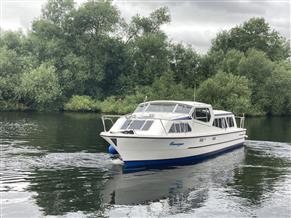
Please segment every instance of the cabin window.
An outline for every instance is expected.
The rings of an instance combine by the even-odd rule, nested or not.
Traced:
[[[121,128],[122,129],[127,129],[132,120],[129,119],[125,121]]]
[[[222,128],[227,128],[227,124],[225,118],[222,118]]]
[[[175,111],[175,113],[189,114],[190,111],[192,107],[191,106],[179,104],[176,108]]]
[[[213,125],[214,126],[215,126],[219,128],[227,128],[227,126],[225,118],[216,118],[215,120],[214,118]]]
[[[213,124],[213,126],[218,127],[218,119],[214,119]]]
[[[175,108],[176,104],[151,104],[147,107],[146,112],[173,112],[174,108]]]
[[[170,127],[169,133],[180,133],[191,132],[191,128],[189,124],[187,123],[174,123],[173,125],[172,123],[171,129]]]
[[[210,111],[209,108],[195,108],[195,110],[192,115],[193,118],[197,120],[205,122],[209,122],[211,117]]]
[[[229,127],[234,127],[234,122],[233,117],[227,117],[228,128]]]
[[[142,130],[147,131],[145,130],[149,130],[149,129],[153,123],[153,121],[152,120],[148,120],[148,122],[147,120],[142,128]]]
[[[134,112],[143,112],[146,107],[148,104],[142,104],[138,106]]]
[[[132,121],[132,122],[129,126],[128,128],[131,129],[141,129],[141,128],[145,122],[145,120],[136,120]]]
[[[126,129],[137,130],[141,130],[145,131],[149,130],[151,126],[153,123],[153,121],[151,120],[132,120],[128,119],[130,120],[126,120],[122,126],[121,129]]]
[[[180,128],[180,124],[178,123],[174,124],[175,126],[175,128],[177,133],[181,132]]]

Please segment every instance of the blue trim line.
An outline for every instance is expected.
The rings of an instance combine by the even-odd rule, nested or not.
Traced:
[[[185,165],[193,163],[197,163],[202,161],[211,157],[215,157],[216,156],[233,150],[239,148],[243,146],[243,143],[239,143],[241,144],[236,144],[232,146],[204,154],[187,157],[182,158],[168,159],[151,160],[135,161],[124,161],[124,167],[127,168],[145,168],[158,167],[178,165]]]

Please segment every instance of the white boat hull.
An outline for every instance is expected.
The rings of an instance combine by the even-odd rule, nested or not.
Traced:
[[[100,135],[111,144],[116,150],[118,152],[126,167],[135,167],[155,165],[161,165],[182,164],[190,162],[196,162],[214,155],[242,146],[245,140],[245,130],[239,130],[241,131],[228,132],[216,134],[199,136],[159,137],[141,137],[129,135],[128,136],[108,135],[104,132]]]

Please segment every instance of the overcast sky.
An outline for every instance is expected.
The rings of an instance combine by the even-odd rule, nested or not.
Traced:
[[[227,30],[247,20],[252,17],[264,17],[270,23],[271,27],[277,30],[285,37],[290,39],[291,19],[290,12],[291,8],[291,4],[289,0],[270,1],[258,0],[192,0],[188,1],[168,0],[150,0],[146,1],[137,0],[113,1],[120,11],[122,16],[128,21],[134,14],[147,15],[155,9],[166,5],[169,8],[172,22],[162,27],[172,41],[185,43],[190,45],[200,53],[206,53],[210,46],[211,41],[220,30]],[[1,28],[13,30],[22,29],[26,30],[30,28],[32,20],[40,15],[41,11],[41,7],[45,4],[46,0],[0,0]],[[76,0],[76,3],[79,5],[87,0]]]

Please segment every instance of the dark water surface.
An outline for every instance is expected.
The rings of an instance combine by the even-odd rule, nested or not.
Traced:
[[[120,165],[113,164],[106,152],[106,143],[97,134],[103,129],[98,114],[61,113],[0,113],[1,179],[1,217],[107,217],[241,217],[291,217],[291,118],[282,117],[266,118],[253,118],[246,121],[249,139],[246,143],[245,147],[198,164],[161,170],[152,170],[123,174]]]

